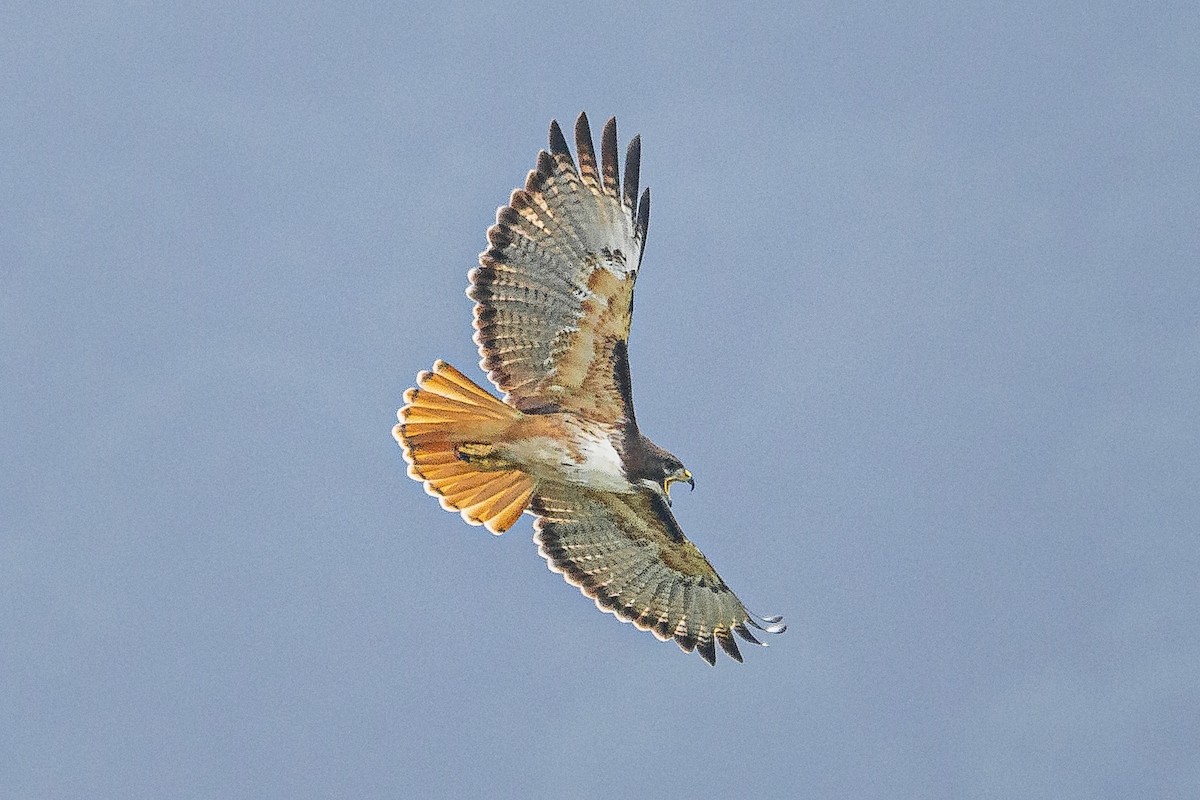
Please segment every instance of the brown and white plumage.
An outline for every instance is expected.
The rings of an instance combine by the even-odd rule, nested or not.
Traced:
[[[598,493],[566,486],[544,487],[534,499],[535,540],[548,564],[595,601],[597,607],[664,640],[674,639],[685,652],[695,650],[710,663],[715,662],[715,643],[737,661],[743,661],[733,634],[759,645],[749,627],[772,633],[783,631],[779,618],[759,619],[749,612],[711,566],[706,557],[683,534],[664,499],[648,492],[626,494]]]
[[[575,125],[577,165],[556,121],[550,124],[550,150],[538,153],[537,167],[498,213],[478,268],[471,271],[468,295],[475,301],[474,324],[483,370],[504,396],[502,403],[443,361],[418,376],[418,387],[408,390],[394,431],[414,479],[467,521],[501,534],[526,510],[535,515],[535,539],[548,565],[594,600],[599,608],[715,663],[717,645],[738,662],[742,660],[733,633],[759,645],[750,628],[770,633],[786,630],[778,617],[759,618],[750,613],[679,527],[670,510],[669,487],[674,482],[693,482],[679,460],[641,434],[634,414],[628,357],[633,291],[643,253],[649,217],[649,190],[638,196],[640,141],[636,136],[627,149],[623,187],[619,175],[615,118],[605,124],[597,163],[587,118],[581,114]]]
[[[477,301],[474,312],[475,337],[488,378],[505,394],[505,399],[519,409],[554,407],[586,414],[591,418],[615,423],[633,412],[621,390],[629,375],[614,376],[611,362],[614,345],[627,342],[631,320],[633,290],[647,232],[650,200],[648,188],[636,203],[641,141],[635,136],[627,151],[624,194],[619,188],[615,118],[608,120],[602,136],[602,166],[598,169],[587,118],[581,114],[575,128],[579,164],[578,171],[557,122],[550,124],[550,152],[542,151],[523,188],[513,191],[508,205],[498,209],[496,224],[488,230],[489,247],[480,257],[480,266],[471,271],[468,296]]]

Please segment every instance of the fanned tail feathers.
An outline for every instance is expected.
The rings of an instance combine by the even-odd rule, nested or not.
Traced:
[[[489,444],[520,416],[520,412],[491,395],[449,364],[438,360],[431,370],[418,374],[418,387],[408,389],[404,396],[406,405],[398,411],[399,422],[392,433],[403,450],[410,477],[423,483],[426,492],[438,498],[444,509],[458,511],[469,524],[483,525],[494,534],[503,533],[515,523],[527,506],[535,488],[534,479],[520,470],[504,469],[488,459]]]

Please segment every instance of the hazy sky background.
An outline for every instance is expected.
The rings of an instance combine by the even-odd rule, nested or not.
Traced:
[[[440,4],[416,11],[393,4],[8,4],[0,20],[0,796],[13,798],[590,797],[1116,798],[1200,797],[1200,13],[1195,4],[1025,3],[699,5],[671,13],[633,4]],[[570,122],[580,110],[643,137],[642,182],[655,196],[630,349],[639,423],[697,475],[697,490],[674,503],[679,521],[753,610],[787,615],[790,632],[715,669],[603,614],[537,557],[527,518],[500,539],[463,524],[408,480],[390,429],[404,389],[439,356],[480,378],[463,288],[496,210],[533,164],[551,117]]]

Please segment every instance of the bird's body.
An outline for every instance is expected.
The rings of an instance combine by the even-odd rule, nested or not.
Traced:
[[[758,644],[748,628],[782,633],[778,618],[754,618],[728,588],[698,549],[684,536],[669,509],[671,483],[694,481],[680,460],[642,435],[634,416],[627,346],[635,284],[649,220],[649,191],[637,198],[640,140],[633,138],[626,159],[624,192],[618,177],[615,119],[605,125],[600,163],[596,160],[586,116],[581,114],[575,129],[579,167],[575,164],[557,123],[551,123],[550,152],[539,153],[538,167],[498,213],[479,267],[471,272],[468,294],[475,302],[475,336],[489,379],[506,394],[500,401],[444,361],[418,376],[418,387],[408,390],[393,433],[403,449],[411,474],[448,509],[502,534],[526,511],[537,516],[535,537],[549,565],[596,600],[597,606],[715,662],[715,643],[740,662],[732,632]]]
[[[459,458],[485,471],[520,469],[537,481],[570,483],[605,491],[628,493],[637,490],[625,473],[621,455],[614,443],[621,441],[620,431],[610,425],[593,421],[571,412],[548,412],[544,413],[520,413],[503,426],[482,425],[455,437]],[[438,365],[444,371],[447,365]]]
[[[621,455],[614,445],[614,440],[619,440],[610,426],[594,422],[569,412],[526,416],[513,432],[513,440],[503,448],[514,462],[527,464],[529,472],[540,480],[577,484],[602,491],[629,493],[637,490],[624,473]]]

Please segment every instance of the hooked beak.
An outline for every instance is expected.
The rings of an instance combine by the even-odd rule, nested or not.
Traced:
[[[663,488],[669,504],[670,503],[669,490],[671,485],[676,482],[685,482],[689,485],[690,490],[694,491],[695,483],[692,474],[686,468],[677,473],[669,476],[664,479]]]

